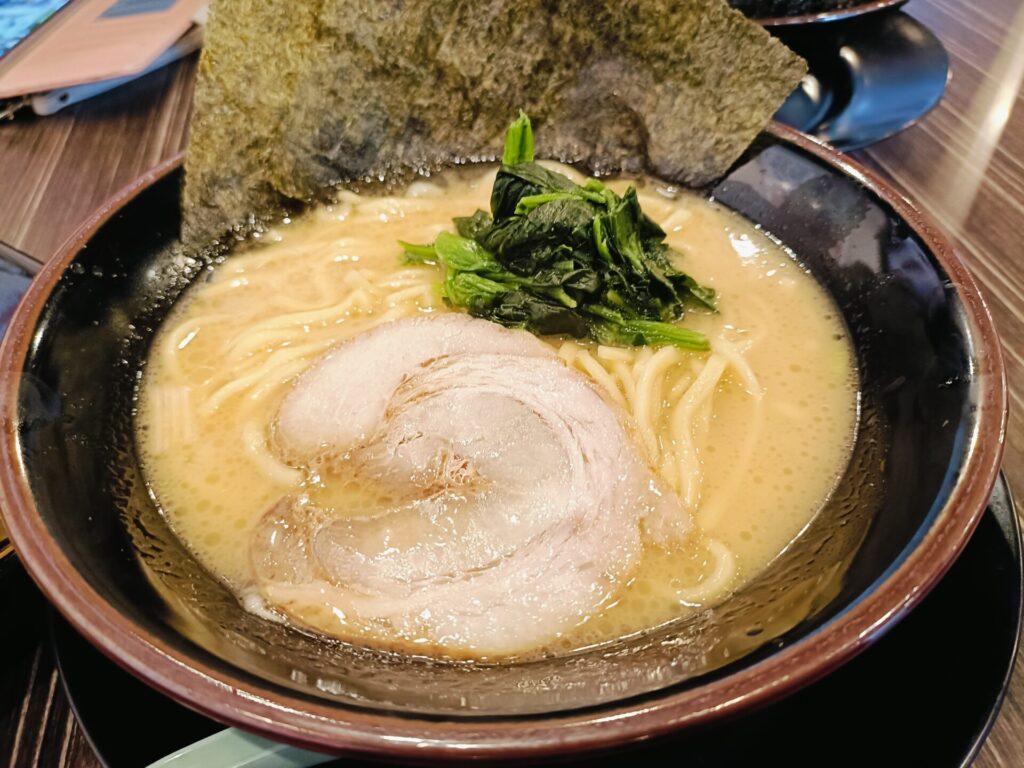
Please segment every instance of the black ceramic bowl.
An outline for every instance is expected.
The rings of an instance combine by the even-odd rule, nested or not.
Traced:
[[[908,0],[845,0],[838,2],[830,0],[739,0],[729,0],[731,5],[764,26],[769,28],[796,26],[843,21],[899,7],[905,4]]]
[[[998,471],[1005,416],[1003,369],[997,337],[978,290],[946,240],[917,210],[862,168],[791,130],[774,125],[707,194],[755,222],[794,251],[841,308],[856,347],[862,392],[858,435],[850,465],[831,501],[801,538],[756,581],[711,611],[607,648],[555,659],[496,667],[431,662],[322,642],[252,616],[183,549],[153,505],[140,473],[132,437],[133,392],[151,337],[177,296],[206,265],[178,250],[180,160],[156,170],[112,201],[50,262],[18,310],[0,355],[7,376],[0,474],[9,529],[26,568],[70,622],[105,653],[153,686],[214,718],[312,748],[416,759],[547,756],[608,746],[720,718],[795,690],[850,658],[905,614],[937,581],[962,549],[983,511]]]

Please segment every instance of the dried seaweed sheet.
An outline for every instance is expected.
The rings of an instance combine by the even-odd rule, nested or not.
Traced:
[[[538,129],[538,146],[545,156],[582,163],[595,173],[647,171],[694,186],[716,179],[738,158],[805,73],[805,62],[721,0],[310,0],[213,0],[195,97],[184,194],[185,236],[191,240],[213,236],[289,202],[322,199],[337,185],[368,178],[396,179],[453,162],[493,157],[500,148],[505,127],[520,108],[528,111]]]

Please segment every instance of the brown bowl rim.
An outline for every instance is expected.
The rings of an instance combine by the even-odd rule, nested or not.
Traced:
[[[320,751],[382,756],[414,761],[483,758],[517,760],[608,748],[714,720],[769,702],[813,682],[862,651],[921,600],[959,555],[981,518],[998,474],[1007,420],[1007,394],[1002,353],[991,315],[974,281],[947,238],[930,219],[873,172],[825,144],[775,122],[767,133],[837,168],[885,201],[906,221],[946,271],[961,300],[977,353],[978,408],[977,424],[960,477],[948,501],[916,548],[869,594],[811,636],[727,677],[689,689],[579,712],[557,713],[525,719],[426,719],[301,699],[284,690],[270,690],[239,676],[212,669],[168,647],[130,622],[93,590],[50,537],[34,504],[19,447],[16,407],[20,373],[44,303],[72,259],[104,223],[143,190],[181,165],[184,154],[176,155],[125,187],[96,211],[42,269],[16,311],[0,350],[5,383],[0,440],[0,495],[12,540],[24,565],[44,593],[79,633],[117,663],[161,692],[211,718],[282,741]]]
[[[797,15],[759,18],[752,16],[752,20],[764,27],[772,28],[834,22],[850,19],[888,9],[897,8],[907,3],[910,0],[873,0],[844,8]]]

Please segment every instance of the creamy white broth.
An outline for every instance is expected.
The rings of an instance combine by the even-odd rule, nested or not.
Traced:
[[[607,348],[579,340],[545,339],[566,363],[587,375],[622,419],[638,451],[691,512],[697,526],[683,542],[666,548],[646,539],[639,563],[599,609],[543,647],[522,648],[518,655],[564,652],[639,632],[719,601],[754,577],[795,539],[826,501],[848,459],[856,417],[856,378],[851,348],[838,313],[825,293],[789,254],[741,218],[697,196],[649,182],[639,184],[642,208],[664,227],[685,271],[718,292],[719,313],[692,308],[682,324],[709,334],[713,355],[675,350]],[[264,234],[257,245],[227,259],[187,293],[158,333],[140,387],[137,426],[144,473],[168,522],[195,555],[254,609],[267,610],[255,586],[248,542],[260,518],[281,498],[302,492],[323,506],[367,492],[338,476],[314,478],[274,456],[272,430],[278,407],[298,376],[332,347],[392,319],[449,312],[433,287],[441,275],[435,268],[402,265],[397,241],[428,242],[451,225],[451,219],[487,206],[493,173],[473,169],[414,184],[403,197],[363,198],[352,195]],[[301,627],[356,642],[438,655],[474,656],[473,650],[434,647],[417,637],[394,635],[314,602],[285,606],[288,620]],[[689,446],[681,446],[672,415],[713,358],[724,368],[709,397],[688,421]],[[627,181],[609,184],[621,192]]]

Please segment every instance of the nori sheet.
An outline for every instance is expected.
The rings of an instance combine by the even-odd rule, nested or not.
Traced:
[[[521,108],[534,120],[539,155],[585,164],[593,173],[646,172],[696,187],[723,174],[764,126],[806,72],[805,62],[721,0],[239,0],[213,0],[195,95],[183,198],[185,242],[210,239],[299,202],[327,199],[336,186],[374,179],[397,182],[450,163],[491,158],[499,154],[505,129]]]

